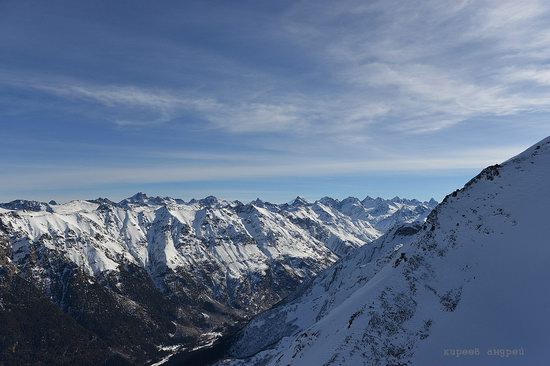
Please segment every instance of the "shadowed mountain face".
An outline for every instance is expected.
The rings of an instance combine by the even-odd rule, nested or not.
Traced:
[[[257,200],[249,204],[219,200],[213,197],[187,202],[178,199],[154,197],[139,193],[118,203],[102,198],[89,201],[74,201],[63,204],[34,202],[20,200],[0,205],[0,232],[1,236],[0,267],[2,271],[0,317],[9,319],[10,326],[2,329],[0,350],[9,364],[16,364],[33,355],[35,361],[44,360],[46,350],[52,355],[51,364],[70,362],[77,355],[90,364],[121,363],[143,364],[175,351],[185,351],[205,345],[284,298],[303,282],[310,279],[349,252],[374,240],[395,224],[423,221],[435,203],[400,199],[347,199],[341,201],[327,198],[311,203],[299,198],[288,204],[277,205]],[[32,333],[25,329],[35,323]],[[62,342],[68,336],[72,341]]]
[[[550,359],[550,350],[542,340],[550,339],[550,295],[543,283],[550,275],[550,228],[547,215],[550,202],[550,137],[500,165],[488,167],[461,189],[450,194],[431,213],[423,225],[408,225],[388,231],[384,236],[348,254],[287,300],[255,318],[235,336],[228,348],[228,359],[219,363],[226,365],[497,365],[505,364],[540,365]],[[464,349],[472,354],[460,354]]]

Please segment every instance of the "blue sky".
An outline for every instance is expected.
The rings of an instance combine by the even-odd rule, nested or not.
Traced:
[[[18,1],[0,0],[0,167],[0,202],[17,198],[65,200],[103,196],[120,199],[141,190],[153,195],[189,198],[209,195],[246,201],[259,197],[279,203],[300,195],[312,200],[324,196],[398,196],[441,199],[445,194],[462,185],[483,167],[506,159],[550,134],[550,6],[544,1],[310,1]]]

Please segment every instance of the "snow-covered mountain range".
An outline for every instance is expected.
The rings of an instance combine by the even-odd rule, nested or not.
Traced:
[[[3,290],[15,294],[14,287],[17,282],[22,292],[34,291],[33,304],[51,302],[62,311],[56,315],[72,325],[65,325],[71,334],[80,332],[96,340],[98,350],[91,363],[101,360],[101,352],[108,359],[139,364],[154,358],[168,349],[197,347],[228,331],[233,326],[283,299],[301,283],[310,279],[351,251],[376,239],[388,230],[403,223],[423,222],[436,203],[396,198],[390,200],[367,198],[361,201],[355,198],[340,200],[326,198],[310,203],[299,197],[287,204],[272,204],[258,199],[248,204],[209,197],[187,202],[179,199],[152,197],[139,193],[118,203],[102,198],[86,201],[73,201],[63,204],[19,200],[0,205],[0,269],[5,274]],[[41,349],[15,330],[20,325],[14,324],[15,328],[3,335],[1,351],[15,358],[25,347]],[[0,313],[13,310],[21,299],[14,295],[11,303],[1,297]]]
[[[502,164],[488,167],[459,190],[449,195],[431,213],[425,223],[395,227],[373,242],[350,252],[289,298],[253,319],[236,337],[229,347],[229,358],[219,363],[226,365],[538,365],[550,361],[550,349],[546,343],[550,338],[550,292],[545,284],[550,275],[550,228],[548,214],[550,203],[550,137]]]

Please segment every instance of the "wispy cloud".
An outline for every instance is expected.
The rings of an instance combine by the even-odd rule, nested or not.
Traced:
[[[550,89],[539,87],[547,85],[547,67],[542,60],[546,57],[550,39],[549,4],[541,1],[425,1],[421,2],[393,1],[356,2],[352,0],[334,3],[301,1],[288,18],[288,29],[295,37],[302,37],[305,43],[323,45],[318,55],[339,68],[342,82],[352,84],[354,95],[361,95],[366,102],[381,95],[387,96],[383,102],[391,112],[391,120],[384,118],[382,122],[392,124],[394,129],[411,132],[431,132],[444,129],[466,120],[486,115],[503,116],[529,111],[546,110],[550,107]],[[505,77],[511,66],[515,69],[514,73]],[[521,88],[516,84],[520,81],[524,83]]]
[[[77,102],[93,102],[105,109],[105,116],[118,126],[125,127],[142,127],[167,123],[186,114],[190,114],[209,123],[205,128],[216,128],[234,133],[245,133],[258,132],[262,133],[279,132],[308,133],[339,136],[363,127],[365,121],[371,121],[376,117],[387,113],[390,108],[379,103],[361,103],[355,100],[344,101],[338,98],[310,99],[304,94],[289,95],[271,100],[268,96],[260,100],[255,96],[251,98],[238,94],[235,99],[223,100],[214,96],[161,88],[146,88],[133,86],[99,85],[64,79],[58,81],[50,79],[0,78],[0,82],[7,83],[14,87],[34,90],[64,98],[75,103],[75,109],[82,108]]]
[[[128,127],[156,125],[172,121],[188,114],[206,122],[205,128],[216,128],[233,133],[265,133],[280,132],[329,134],[337,139],[342,136],[361,141],[371,133],[368,127],[381,122],[393,131],[422,133],[439,131],[479,116],[506,116],[528,111],[546,111],[550,106],[550,76],[545,60],[550,54],[550,5],[539,0],[515,1],[426,1],[413,3],[401,0],[364,2],[352,0],[337,2],[304,0],[295,4],[283,18],[283,27],[273,37],[304,46],[304,51],[311,53],[319,75],[308,88],[299,87],[290,80],[266,73],[254,78],[225,82],[220,92],[210,90],[139,86],[131,84],[97,84],[76,80],[42,80],[38,82],[23,80],[18,84],[75,101],[95,102],[104,107],[106,117],[119,126]],[[233,71],[241,73],[247,69],[241,65]],[[325,79],[331,79],[331,87],[324,85]]]
[[[180,160],[176,162],[160,162],[150,165],[142,165],[138,167],[116,166],[70,166],[60,167],[41,164],[0,166],[10,170],[11,174],[2,180],[2,190],[21,189],[73,188],[77,186],[93,186],[109,184],[126,184],[139,182],[140,184],[203,181],[222,181],[240,179],[320,176],[350,174],[362,174],[386,172],[398,173],[450,171],[460,169],[478,169],[504,160],[521,151],[523,147],[504,147],[467,150],[444,154],[438,157],[428,156],[411,157],[398,155],[366,159],[354,159],[342,160],[306,158],[296,158],[291,161],[280,162],[276,156],[268,156],[248,161],[236,159],[232,162],[227,161],[221,164],[217,160],[206,164],[204,160],[200,165],[186,163]]]

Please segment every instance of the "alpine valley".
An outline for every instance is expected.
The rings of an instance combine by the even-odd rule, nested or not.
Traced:
[[[343,257],[349,258],[358,247],[375,248],[369,244],[387,232],[400,233],[402,224],[420,225],[437,203],[397,198],[389,200],[368,197],[363,200],[352,198],[341,200],[326,198],[310,203],[299,197],[287,204],[273,204],[259,200],[246,204],[236,201],[223,201],[213,197],[185,202],[179,199],[152,197],[139,193],[118,203],[103,199],[73,201],[63,204],[18,200],[0,205],[0,349],[0,365],[52,365],[149,364],[161,361],[174,353],[184,354],[211,344],[220,337],[234,332],[253,316],[270,308]],[[273,337],[285,331],[296,326],[275,331]]]

